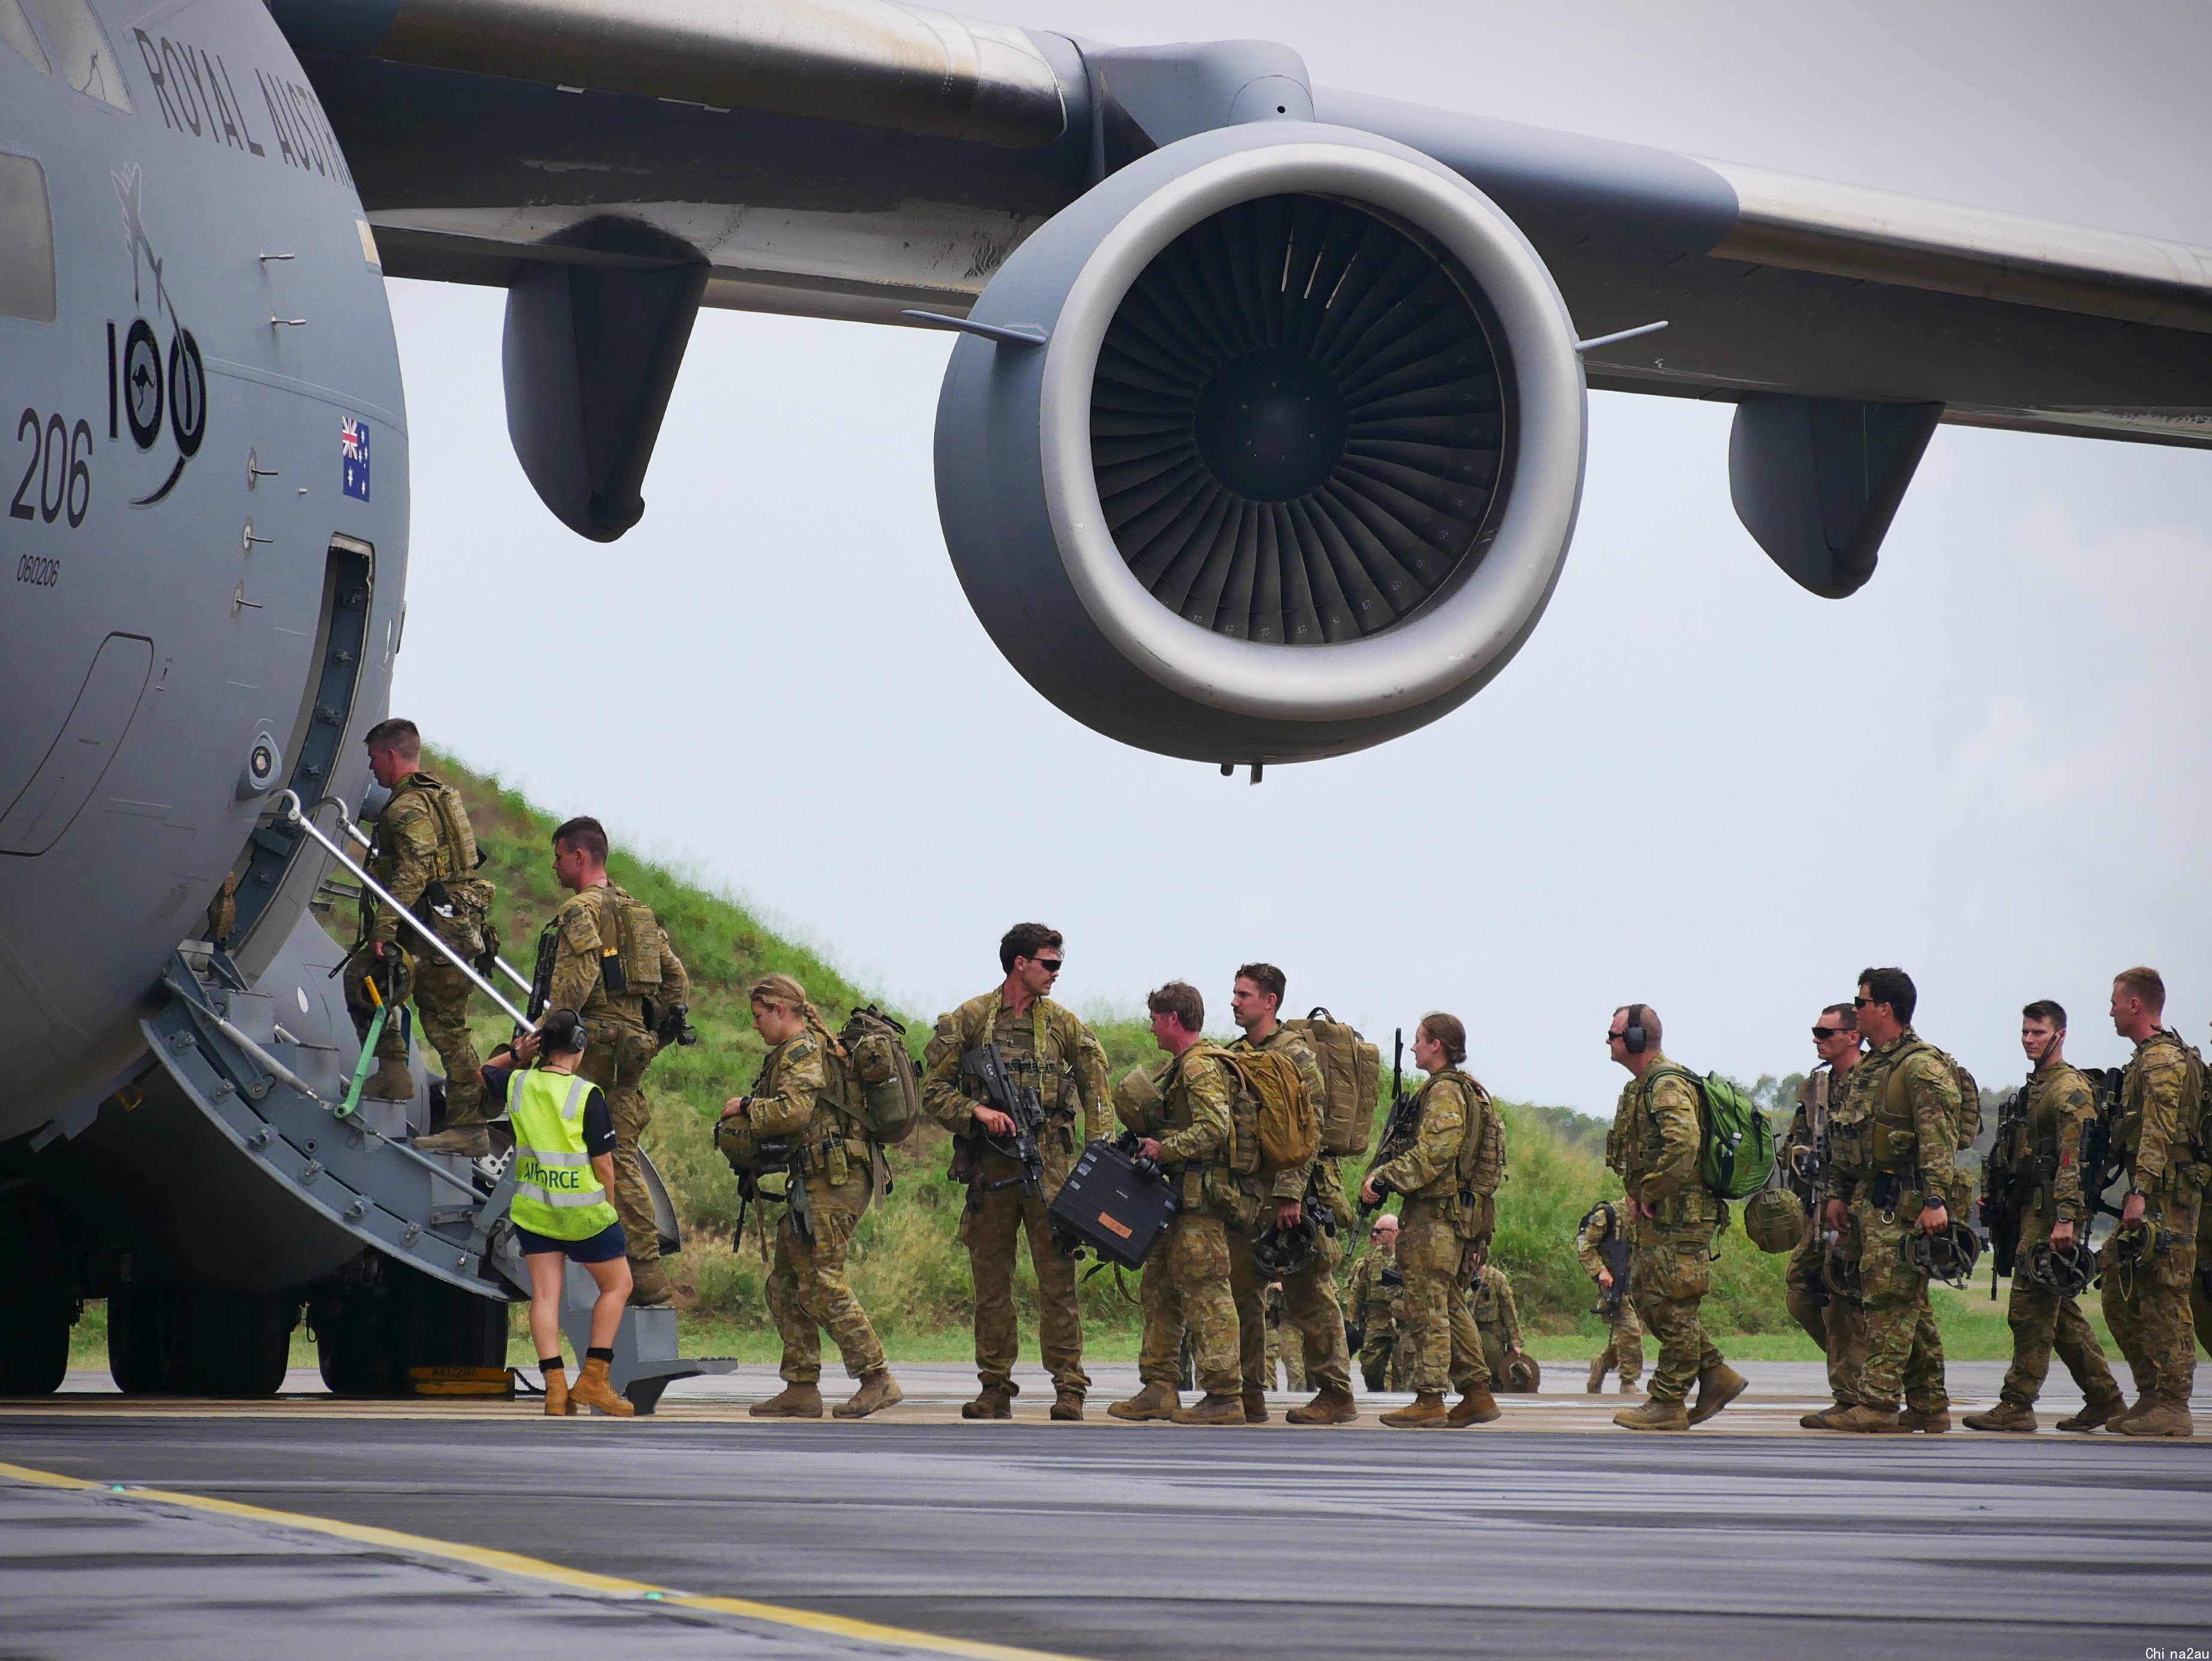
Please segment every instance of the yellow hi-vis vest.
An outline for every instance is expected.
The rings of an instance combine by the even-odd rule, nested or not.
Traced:
[[[516,1184],[508,1212],[515,1225],[554,1239],[580,1240],[592,1237],[617,1220],[617,1213],[591,1164],[584,1141],[582,1113],[592,1084],[583,1078],[532,1068],[510,1075],[507,1112],[516,1140],[514,1170]]]

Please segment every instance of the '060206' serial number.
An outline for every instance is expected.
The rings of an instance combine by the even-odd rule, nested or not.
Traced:
[[[19,557],[15,568],[15,581],[49,588],[57,587],[61,563],[58,558],[25,555]]]

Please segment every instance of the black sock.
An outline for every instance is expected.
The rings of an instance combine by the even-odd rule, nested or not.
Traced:
[[[563,1370],[565,1365],[562,1356],[557,1354],[551,1356],[540,1358],[541,1370],[544,1372],[556,1372]]]
[[[605,1361],[611,1364],[613,1358],[613,1349],[610,1347],[591,1347],[586,1350],[586,1359]]]

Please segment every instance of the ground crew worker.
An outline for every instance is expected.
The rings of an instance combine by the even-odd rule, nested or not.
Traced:
[[[2033,1162],[2038,1177],[2021,1217],[2007,1314],[2014,1350],[1995,1408],[1964,1419],[1969,1429],[2032,1433],[2038,1427],[2033,1405],[2040,1391],[2054,1346],[2085,1396],[2084,1409],[2060,1423],[2060,1428],[2089,1432],[2115,1416],[2124,1402],[2094,1334],[2072,1296],[2027,1283],[2018,1272],[2028,1252],[2046,1243],[2054,1249],[2072,1248],[2089,1221],[2081,1157],[2084,1134],[2097,1120],[2097,1098],[2089,1080],[2063,1060],[2066,1012],[2053,1001],[2039,1000],[2023,1008],[2021,1043],[2031,1064],[2022,1116],[2025,1146],[2014,1151]]]
[[[586,1025],[573,1009],[559,1008],[483,1069],[478,1080],[504,1108],[516,1141],[511,1165],[515,1184],[508,1212],[531,1281],[530,1327],[544,1378],[547,1415],[574,1415],[579,1402],[617,1416],[633,1416],[635,1406],[613,1390],[609,1376],[614,1338],[631,1287],[623,1228],[611,1200],[615,1135],[604,1090],[577,1074],[589,1038]],[[598,1288],[581,1372],[573,1390],[566,1384],[559,1321],[566,1262],[581,1263]]]
[[[1283,1281],[1269,1281],[1263,1294],[1267,1344],[1264,1372],[1264,1388],[1273,1390],[1279,1370],[1286,1391],[1300,1391],[1306,1387],[1303,1337],[1295,1325],[1287,1322]]]
[[[1612,1292],[1614,1275],[1604,1249],[1611,1240],[1630,1245],[1633,1238],[1633,1213],[1625,1196],[1621,1200],[1600,1202],[1587,1216],[1577,1237],[1576,1247],[1577,1261],[1596,1285],[1601,1295],[1600,1311],[1607,1323],[1608,1342],[1590,1366],[1585,1393],[1599,1394],[1608,1370],[1618,1374],[1620,1394],[1634,1393],[1643,1368],[1643,1330],[1626,1284],[1607,1313],[1605,1300]],[[1625,1275],[1627,1254],[1623,1254]]]
[[[2123,1076],[2118,1118],[2112,1129],[2113,1153],[2123,1161],[2130,1186],[2120,1220],[2101,1256],[2103,1311],[2135,1378],[2138,1401],[2105,1427],[2136,1437],[2185,1437],[2193,1434],[2190,1405],[2196,1363],[2194,1323],[2187,1293],[2195,1273],[2202,1190],[2212,1168],[2212,1152],[2198,1145],[2203,1074],[2202,1058],[2161,1024],[2166,989],[2156,970],[2139,966],[2123,972],[2114,982],[2110,1008],[2115,1030],[2136,1045]],[[2133,1264],[2115,1261],[2137,1249]]]
[[[1526,1355],[1517,1309],[1509,1274],[1502,1266],[1487,1262],[1480,1269],[1468,1295],[1468,1311],[1480,1336],[1487,1368],[1494,1382],[1494,1389],[1517,1393],[1533,1393],[1537,1390],[1539,1374],[1534,1362]]]
[[[1838,1232],[1850,1228],[1858,1265],[1865,1346],[1850,1409],[1821,1415],[1827,1428],[1856,1433],[1946,1432],[1950,1427],[1942,1347],[1929,1297],[1927,1274],[1907,1259],[1904,1249],[1909,1234],[1941,1232],[1950,1220],[1947,1202],[1958,1182],[1953,1158],[1963,1101],[1955,1073],[1947,1059],[1911,1027],[1917,992],[1905,970],[1890,967],[1862,970],[1855,1007],[1860,1034],[1872,1047],[1851,1070],[1844,1100],[1830,1109],[1830,1196],[1825,1205],[1826,1226]]]
[[[1828,1286],[1827,1253],[1837,1242],[1823,1217],[1826,1189],[1828,1115],[1839,1103],[1863,1050],[1855,1008],[1845,1003],[1826,1006],[1811,1030],[1819,1063],[1798,1087],[1796,1108],[1778,1153],[1786,1178],[1805,1209],[1805,1232],[1785,1268],[1785,1298],[1789,1311],[1823,1349],[1833,1404],[1800,1420],[1805,1428],[1829,1428],[1827,1419],[1839,1417],[1857,1403],[1856,1380],[1864,1360],[1866,1330],[1859,1297]]]
[[[765,1295],[781,1341],[782,1392],[749,1409],[751,1416],[818,1419],[822,1415],[820,1332],[828,1329],[859,1390],[833,1410],[837,1418],[859,1419],[899,1402],[903,1393],[890,1374],[882,1345],[851,1287],[846,1266],[851,1238],[871,1199],[873,1171],[865,1138],[848,1136],[848,1124],[829,1095],[829,1066],[841,1049],[796,978],[771,972],[750,989],[750,1019],[769,1049],[750,1092],[726,1101],[721,1116],[746,1118],[759,1138],[790,1141],[790,1171],[803,1189],[781,1219]]]
[[[1385,1213],[1374,1218],[1370,1234],[1370,1250],[1355,1264],[1346,1291],[1346,1304],[1361,1332],[1358,1358],[1363,1379],[1369,1392],[1402,1389],[1404,1359],[1397,1342],[1402,1335],[1403,1276],[1397,1265],[1395,1253],[1400,1225],[1396,1214]]]
[[[370,768],[377,783],[392,793],[373,825],[367,867],[404,910],[470,962],[483,952],[483,928],[493,896],[492,885],[476,875],[481,859],[460,793],[420,767],[420,733],[413,721],[394,717],[378,723],[365,735]],[[412,1000],[423,1038],[437,1052],[445,1070],[447,1130],[415,1141],[419,1151],[486,1157],[490,1150],[481,1104],[480,1062],[466,1021],[471,982],[374,896],[363,894],[367,928],[359,957],[380,963],[397,947],[408,954],[412,964]],[[410,1100],[416,1086],[408,1068],[406,1038],[398,1020],[387,1019],[377,1042],[377,1068],[363,1086],[365,1098]],[[346,978],[358,1031],[366,1033],[371,1011],[359,1001],[360,975]]]
[[[1140,1155],[1158,1163],[1176,1189],[1179,1210],[1145,1262],[1139,1289],[1143,1318],[1138,1395],[1109,1407],[1111,1416],[1129,1420],[1167,1419],[1187,1425],[1245,1423],[1237,1315],[1232,1293],[1227,1238],[1222,1213],[1234,1192],[1223,1164],[1232,1133],[1232,1094],[1242,1088],[1235,1068],[1218,1048],[1203,1037],[1203,995],[1190,983],[1172,980],[1147,996],[1154,1039],[1169,1057],[1155,1078],[1159,1100],[1132,1107]],[[1192,1342],[1196,1377],[1204,1396],[1191,1408],[1182,1408],[1177,1386],[1181,1349],[1186,1329]]]
[[[1280,1229],[1296,1228],[1318,1202],[1334,1212],[1341,1206],[1341,1175],[1335,1159],[1320,1152],[1327,1086],[1312,1048],[1278,1019],[1286,983],[1283,971],[1270,964],[1255,963],[1241,966],[1232,983],[1230,1007],[1242,1034],[1229,1048],[1282,1054],[1291,1060],[1305,1087],[1316,1152],[1314,1159],[1250,1184],[1264,1188],[1251,1229],[1230,1228],[1232,1288],[1237,1295],[1241,1329],[1258,1275],[1250,1247],[1270,1222]],[[1336,1235],[1316,1226],[1315,1260],[1305,1268],[1283,1277],[1281,1298],[1287,1319],[1297,1335],[1299,1385],[1310,1369],[1317,1393],[1311,1401],[1285,1415],[1294,1424],[1338,1424],[1358,1418],[1343,1319],[1334,1293],[1334,1274],[1342,1254]],[[1248,1418],[1265,1420],[1266,1404],[1248,1378],[1245,1404]]]
[[[608,1091],[616,1131],[614,1202],[623,1220],[634,1281],[633,1302],[644,1307],[672,1302],[673,1287],[659,1262],[659,1231],[638,1149],[651,1117],[641,1081],[661,1046],[660,1032],[690,999],[688,975],[651,909],[610,881],[605,871],[608,837],[598,819],[582,816],[565,822],[552,835],[555,879],[569,893],[540,936],[531,1005],[577,1007],[592,1029],[593,1042],[578,1072]]]
[[[1615,1010],[1607,1033],[1609,1055],[1632,1076],[1621,1094],[1609,1147],[1620,1160],[1626,1193],[1636,1211],[1630,1282],[1640,1322],[1658,1341],[1659,1352],[1647,1402],[1615,1414],[1615,1424],[1644,1432],[1682,1430],[1711,1418],[1748,1385],[1727,1363],[1701,1324],[1700,1305],[1710,1286],[1711,1242],[1727,1218],[1725,1203],[1711,1195],[1698,1174],[1701,1105],[1696,1077],[1663,1054],[1662,1022],[1648,1005],[1634,1004]],[[1694,1405],[1684,1405],[1693,1381],[1698,1392]]]
[[[1392,1427],[1463,1427],[1499,1418],[1482,1343],[1462,1294],[1488,1244],[1486,1228],[1464,1234],[1461,1154],[1467,1138],[1484,1138],[1497,1111],[1486,1091],[1459,1066],[1467,1055],[1465,1027],[1455,1017],[1433,1011],[1416,1026],[1414,1062],[1427,1075],[1414,1099],[1410,1145],[1368,1174],[1358,1194],[1363,1204],[1377,1205],[1386,1189],[1402,1196],[1397,1262],[1405,1278],[1402,1304],[1408,1385],[1416,1393],[1413,1402],[1381,1416]],[[1461,1400],[1447,1412],[1443,1398],[1448,1384],[1462,1391]]]
[[[1038,923],[1022,923],[1007,931],[999,944],[1003,983],[940,1017],[925,1052],[921,1105],[955,1137],[951,1176],[968,1186],[959,1232],[970,1256],[978,1396],[961,1409],[969,1419],[1010,1419],[1019,1340],[1012,1282],[1020,1237],[1025,1234],[1037,1287],[1040,1349],[1056,1391],[1050,1418],[1079,1421],[1091,1382],[1082,1365],[1082,1336],[1074,1258],[1055,1239],[1045,1214],[1074,1162],[1077,1107],[1083,1110],[1085,1141],[1111,1136],[1107,1064],[1103,1049],[1082,1021],[1048,995],[1065,962],[1061,934]],[[1035,1091],[1047,1119],[1037,1139],[1042,1176],[1033,1185],[1010,1147],[1016,1128],[1009,1115],[969,1095],[959,1063],[969,1052],[995,1041],[1010,1080],[1017,1089]]]

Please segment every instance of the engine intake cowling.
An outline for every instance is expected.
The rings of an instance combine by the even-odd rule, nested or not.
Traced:
[[[1225,763],[1301,760],[1346,752],[1424,726],[1472,696],[1512,656],[1540,615],[1561,568],[1578,504],[1585,437],[1584,388],[1572,328],[1549,273],[1510,219],[1464,180],[1418,152],[1353,130],[1282,120],[1204,133],[1163,148],[1114,174],[1032,234],[988,285],[970,320],[1044,333],[1041,346],[967,335],[955,346],[939,401],[935,462],[944,532],[963,588],[994,641],[1030,683],[1067,713],[1110,737],[1161,753]]]

